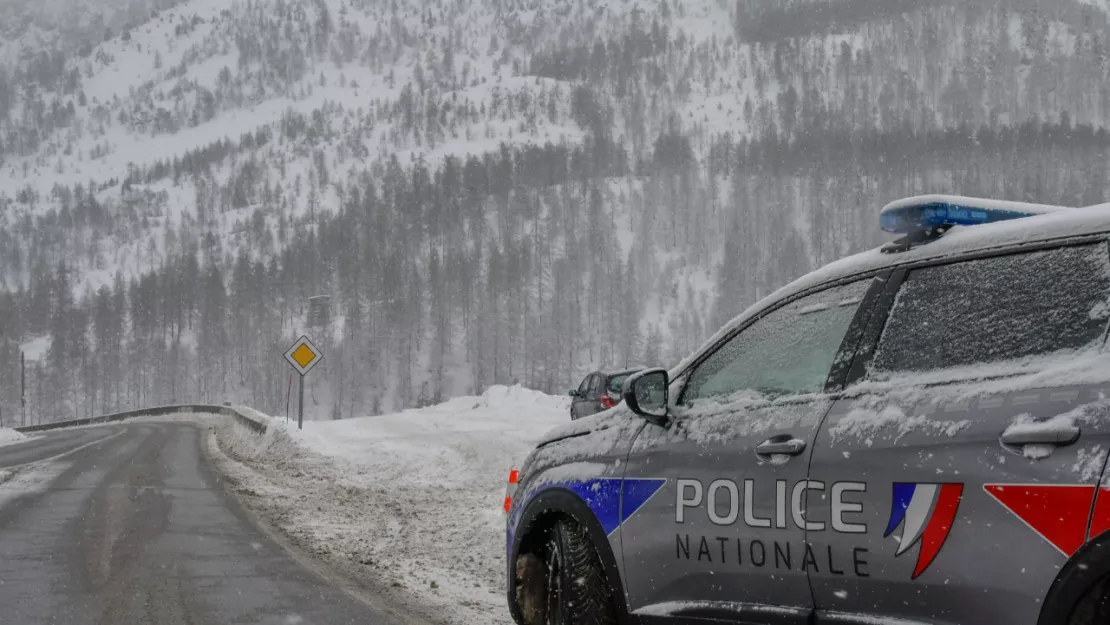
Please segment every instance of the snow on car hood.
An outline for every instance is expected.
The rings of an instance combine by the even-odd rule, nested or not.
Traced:
[[[554,442],[566,439],[584,436],[591,433],[604,431],[616,427],[626,427],[630,420],[640,420],[637,416],[622,404],[613,408],[590,416],[575,420],[550,430],[537,441],[537,448]]]

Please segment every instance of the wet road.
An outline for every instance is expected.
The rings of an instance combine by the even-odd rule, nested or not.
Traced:
[[[235,499],[226,494],[201,455],[203,428],[187,423],[134,423],[51,433],[19,445],[0,447],[0,495],[0,622],[24,625],[59,623],[78,625],[226,625],[234,623],[276,625],[392,625],[390,618],[345,594],[299,564],[254,526]]]

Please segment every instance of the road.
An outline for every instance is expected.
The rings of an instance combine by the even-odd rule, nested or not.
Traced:
[[[263,625],[394,625],[391,617],[353,598],[304,567],[254,525],[234,497],[226,493],[201,453],[203,429],[190,423],[135,423],[54,432],[0,450],[0,485],[0,623],[90,625],[223,625],[243,623]]]

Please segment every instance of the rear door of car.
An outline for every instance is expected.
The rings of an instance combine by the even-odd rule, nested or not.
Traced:
[[[817,437],[809,478],[830,490],[843,483],[866,484],[850,502],[809,497],[806,516],[816,523],[829,523],[831,531],[809,533],[814,551],[829,554],[829,565],[810,571],[818,622],[862,624],[893,617],[904,623],[1036,625],[1046,594],[1061,568],[1088,538],[1090,513],[1110,443],[1110,365],[1103,351],[1110,309],[1110,259],[1105,241],[1072,242],[1065,246],[1005,251],[897,272],[861,344],[844,396],[835,403]],[[853,528],[834,526],[837,506],[858,511]]]
[[[580,407],[580,415],[587,416],[599,412],[599,402],[604,376],[599,373],[595,373],[590,378],[589,387]]]
[[[862,279],[811,294],[768,312],[740,332],[707,352],[685,377],[684,388],[672,408],[673,418],[665,425],[649,424],[638,434],[629,453],[622,497],[622,549],[629,608],[645,623],[715,621],[769,624],[807,624],[813,610],[807,572],[818,556],[805,547],[804,499],[815,494],[806,480],[810,450],[819,424],[834,401],[827,388],[830,371],[848,363],[837,356],[856,341],[850,328],[863,325],[870,293],[878,293],[877,280]]]
[[[578,394],[573,400],[574,414],[579,418],[590,415],[596,412],[589,398],[591,390],[596,383],[597,374],[590,374],[584,378],[578,389]]]

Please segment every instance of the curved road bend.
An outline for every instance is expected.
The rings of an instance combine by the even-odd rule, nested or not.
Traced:
[[[0,538],[0,622],[16,625],[56,624],[77,625],[318,625],[394,625],[395,621],[345,594],[304,568],[254,526],[235,499],[225,493],[201,456],[202,430],[188,423],[134,423],[48,433],[29,442],[0,448]]]

